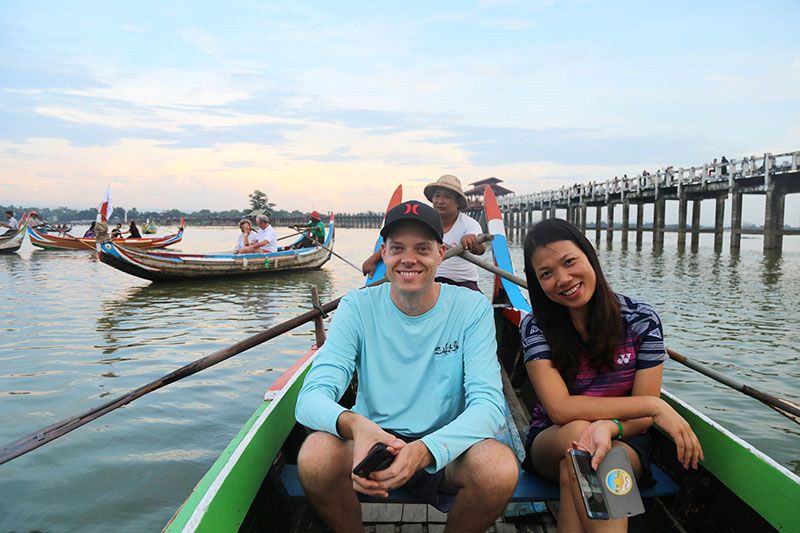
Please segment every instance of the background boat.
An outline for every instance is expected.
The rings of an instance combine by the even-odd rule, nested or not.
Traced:
[[[9,233],[0,235],[0,253],[13,253],[19,250],[22,245],[26,231],[29,219],[28,215],[24,214],[21,218],[18,229],[16,231]]]
[[[318,269],[330,259],[335,239],[335,218],[331,214],[325,242],[320,246],[295,249],[291,248],[302,240],[302,236],[294,243],[273,253],[263,254],[191,254],[160,252],[149,252],[132,249],[125,244],[114,241],[97,242],[96,246],[100,260],[112,267],[132,275],[153,281],[178,281],[205,278],[214,278],[245,275],[271,275],[279,272]]]
[[[643,491],[648,513],[631,520],[631,530],[661,531],[800,530],[800,478],[665,390],[662,395],[691,425],[703,445],[706,459],[697,471],[687,472],[677,463],[675,446],[669,438],[657,431],[653,463],[658,485]],[[306,502],[297,477],[296,458],[307,431],[294,422],[295,403],[304,378],[318,352],[315,345],[266,392],[263,402],[205,475],[166,527],[165,531],[324,531]],[[518,286],[497,277],[493,296],[498,328],[498,356],[503,368],[504,393],[507,401],[507,423],[500,437],[522,458],[521,442],[528,425],[528,413],[536,395],[520,368],[521,362],[518,323],[531,308]],[[557,517],[558,486],[553,482],[522,472],[514,501],[492,529],[496,531],[553,531]],[[401,490],[392,492],[388,501],[363,503],[366,531],[426,530],[442,531],[447,516],[430,507],[413,501]],[[493,252],[497,264],[511,267],[503,224],[492,193],[486,192],[488,230],[494,235]],[[355,390],[352,386],[340,403],[352,406]],[[325,340],[318,330],[318,344]]]
[[[95,250],[95,238],[91,238],[75,237],[70,235],[62,236],[53,235],[39,231],[36,228],[28,227],[28,234],[33,245],[42,249],[55,250]],[[163,248],[177,244],[182,240],[185,225],[183,219],[178,232],[174,234],[158,238],[118,239],[112,239],[116,243],[123,243],[127,248],[144,249],[154,249]]]
[[[157,232],[157,227],[155,223],[151,223],[149,220],[142,225],[142,234],[156,234]]]

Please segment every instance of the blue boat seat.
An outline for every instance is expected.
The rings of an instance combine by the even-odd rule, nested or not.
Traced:
[[[520,469],[519,481],[511,502],[520,502],[558,501],[559,497],[559,488],[557,483]],[[672,495],[678,492],[678,485],[664,472],[657,465],[652,465],[652,472],[656,482],[655,486],[640,490],[643,498]],[[281,474],[281,481],[289,496],[293,498],[301,498],[305,497],[304,491],[299,481],[297,465],[285,465]],[[363,501],[377,501],[383,503],[420,503],[417,499],[401,488],[390,492],[388,499],[362,498]]]

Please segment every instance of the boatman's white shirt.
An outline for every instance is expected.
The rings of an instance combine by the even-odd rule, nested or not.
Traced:
[[[278,246],[276,233],[274,229],[270,224],[264,229],[259,229],[256,236],[255,242],[268,241],[268,244],[261,248],[262,253],[272,253],[277,251]]]
[[[452,257],[442,262],[439,266],[436,273],[436,277],[444,277],[456,282],[467,281],[478,281],[478,271],[477,266],[459,257]],[[459,213],[458,218],[448,232],[443,235],[443,242],[449,247],[459,245],[464,236],[470,234],[478,235],[482,233],[482,228],[478,222],[464,213]]]
[[[6,221],[11,230],[17,230],[19,227],[18,221],[12,216],[11,218]]]

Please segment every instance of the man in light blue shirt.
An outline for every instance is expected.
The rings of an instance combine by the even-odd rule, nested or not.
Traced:
[[[316,431],[307,438],[298,457],[300,480],[313,507],[334,531],[362,531],[360,506],[356,492],[385,498],[390,490],[402,487],[448,514],[448,531],[485,531],[503,511],[518,481],[518,463],[512,451],[492,438],[504,423],[504,402],[496,346],[492,307],[480,293],[434,282],[435,273],[444,256],[441,218],[430,206],[410,200],[389,211],[381,235],[386,239],[381,251],[390,284],[349,292],[341,301],[325,343],[308,374],[298,398],[296,416],[300,423]],[[351,472],[377,442],[387,445],[394,458],[390,466],[362,478]],[[359,391],[352,411],[337,404],[357,371]]]

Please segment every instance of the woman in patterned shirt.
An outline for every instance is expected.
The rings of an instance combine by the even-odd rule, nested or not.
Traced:
[[[532,420],[526,444],[528,455],[523,466],[561,483],[559,530],[570,531],[593,528],[584,510],[566,450],[575,447],[593,454],[592,466],[596,469],[612,446],[620,446],[625,450],[642,487],[652,483],[649,464],[652,441],[648,431],[654,423],[675,440],[679,460],[685,468],[696,467],[703,456],[701,447],[689,424],[660,397],[663,366],[666,356],[660,319],[651,306],[613,292],[605,279],[594,248],[577,228],[564,220],[548,219],[537,224],[527,234],[524,247],[525,269],[533,312],[524,318],[520,326],[526,367],[539,401],[532,410]],[[627,530],[627,518],[604,523],[611,530]]]

